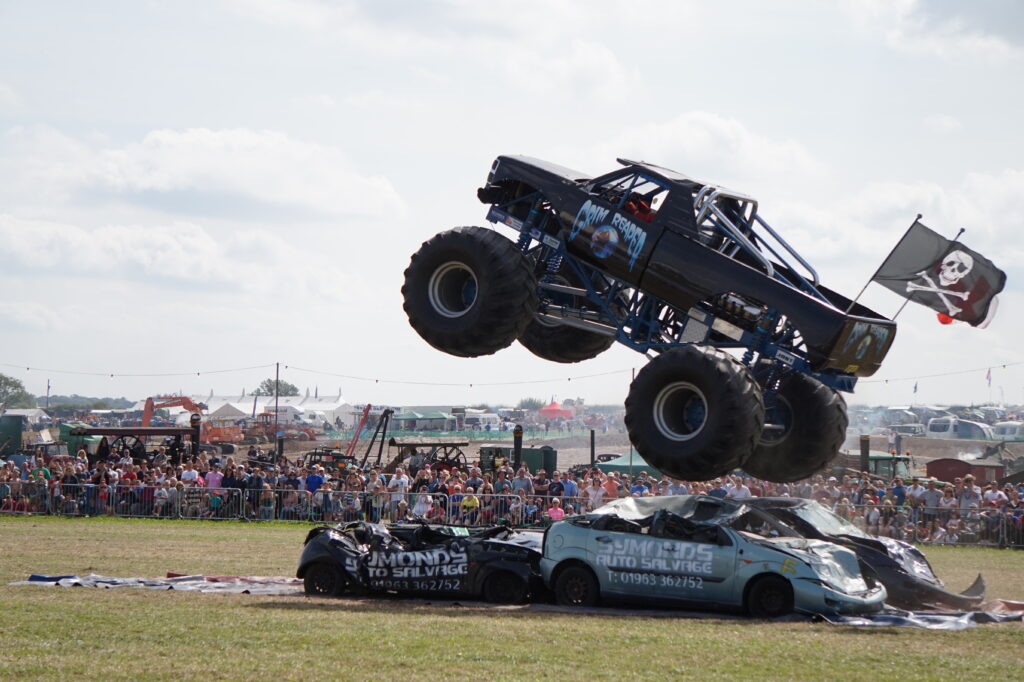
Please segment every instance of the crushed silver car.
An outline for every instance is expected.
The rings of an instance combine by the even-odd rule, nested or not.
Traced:
[[[885,586],[864,580],[855,552],[830,542],[799,537],[795,532],[771,538],[733,525],[751,509],[740,502],[699,495],[618,499],[588,514],[553,524],[545,533],[540,567],[543,579],[561,605],[596,606],[601,600],[744,611],[756,617],[777,617],[793,612],[809,614],[848,614],[877,612],[885,605]]]

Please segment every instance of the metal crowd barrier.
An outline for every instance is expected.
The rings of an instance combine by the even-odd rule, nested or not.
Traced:
[[[509,493],[495,494],[473,494],[455,493],[447,497],[446,519],[448,523],[455,525],[474,526],[487,526],[500,523],[516,527],[545,525],[553,520],[549,510],[553,507],[552,500],[558,499],[557,507],[561,509],[563,514],[556,513],[555,517],[574,515],[588,510],[586,499],[577,497],[536,495],[530,496],[521,496]]]
[[[962,509],[958,507],[937,507],[881,505],[846,505],[838,504],[833,508],[836,513],[871,535],[899,539],[913,544],[932,545],[972,545],[976,546],[1019,547],[1024,546],[1024,515],[1015,514],[1013,509],[1006,507],[981,507]]]
[[[141,486],[123,481],[115,485],[65,484],[61,482],[7,481],[11,493],[0,500],[0,514],[86,516],[112,516],[132,518],[241,519],[260,521],[305,521],[331,523],[363,520],[375,523],[422,519],[435,523],[468,526],[485,526],[502,523],[515,527],[545,525],[563,515],[551,513],[553,497],[544,495],[439,493],[420,492],[394,493],[339,490],[326,486],[313,493],[297,489],[217,489],[184,485]],[[835,512],[870,535],[899,539],[916,544],[929,544],[1024,547],[1024,513],[1006,506],[980,506],[976,508],[839,504],[832,507]],[[590,511],[597,502],[585,495],[557,497],[564,517]]]

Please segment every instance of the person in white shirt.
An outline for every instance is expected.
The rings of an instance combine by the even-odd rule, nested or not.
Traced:
[[[398,507],[400,503],[405,501],[405,494],[410,485],[410,480],[406,475],[402,467],[397,467],[393,476],[387,485],[387,489],[391,494],[390,500],[393,516],[397,514]]]
[[[735,477],[730,477],[729,482],[726,484],[727,496],[732,499],[746,499],[752,497],[751,491],[748,486],[744,484],[741,480]]]
[[[989,504],[995,502],[998,506],[1009,500],[1006,495],[1000,490],[999,490],[996,482],[991,482],[986,490],[982,494],[984,501]]]
[[[185,468],[181,473],[179,479],[184,482],[194,482],[198,479],[199,475],[198,471],[194,470],[192,462],[187,462]]]

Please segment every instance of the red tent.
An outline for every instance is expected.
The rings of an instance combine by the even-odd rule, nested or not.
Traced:
[[[553,401],[551,404],[538,410],[539,415],[545,419],[566,418],[570,419],[574,416],[572,410],[562,408],[558,403]]]

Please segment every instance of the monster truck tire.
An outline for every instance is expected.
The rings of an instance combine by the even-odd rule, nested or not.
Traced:
[[[614,337],[601,334],[554,322],[549,322],[533,317],[519,337],[519,342],[533,354],[546,360],[562,363],[573,363],[591,359],[608,349],[615,341]],[[562,271],[553,276],[548,276],[552,282],[573,286],[582,287],[579,277],[567,266],[563,266]],[[580,307],[575,297],[557,294],[551,297],[557,303],[563,303],[572,307]],[[544,279],[544,274],[537,279]]]
[[[402,289],[404,307],[412,327],[432,346],[444,352],[461,357],[473,357],[491,354],[508,346],[521,334],[537,307],[536,281],[527,259],[510,240],[494,231],[479,227],[458,227],[437,235],[425,242],[412,257]]]
[[[764,419],[762,393],[748,369],[729,355],[717,349],[685,346],[662,353],[640,371],[631,385],[625,405],[625,423],[631,440],[642,457],[651,465],[669,476],[692,481],[704,481],[724,474],[744,464],[759,442]]]
[[[765,430],[758,446],[744,466],[744,470],[752,476],[775,482],[791,482],[806,478],[821,470],[835,458],[845,438],[848,421],[845,401],[840,394],[809,376],[796,372],[791,372],[782,378],[774,398],[768,400],[767,423],[783,423],[785,427],[781,432]]]

